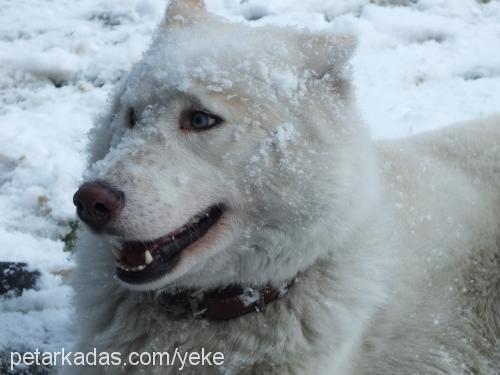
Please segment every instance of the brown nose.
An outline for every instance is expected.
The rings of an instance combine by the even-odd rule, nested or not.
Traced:
[[[111,187],[105,183],[100,181],[95,181],[84,183],[73,196],[73,202],[76,207],[79,218],[97,232],[101,232],[110,221],[120,213],[124,205],[124,193]]]

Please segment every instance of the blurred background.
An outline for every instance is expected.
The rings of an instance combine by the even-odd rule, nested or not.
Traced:
[[[11,350],[21,351],[70,349],[72,341],[72,325],[71,288],[66,284],[73,266],[72,255],[77,224],[71,198],[80,182],[85,162],[86,135],[96,115],[105,110],[109,93],[146,48],[168,2],[164,0],[0,0],[0,374],[8,374],[8,355]],[[500,110],[500,1],[448,0],[206,0],[209,10],[236,21],[258,24],[292,25],[331,32],[354,32],[361,43],[351,64],[359,108],[375,139],[401,137],[444,126],[453,122],[491,114]],[[26,373],[48,373],[49,369],[37,368]],[[9,262],[24,262],[27,266],[15,265]]]

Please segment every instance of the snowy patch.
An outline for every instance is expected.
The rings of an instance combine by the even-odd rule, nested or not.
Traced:
[[[67,232],[74,215],[72,195],[80,182],[84,165],[86,136],[95,115],[105,109],[107,95],[139,58],[148,45],[156,24],[164,12],[165,0],[91,1],[80,2],[57,0],[48,3],[34,0],[26,2],[4,2],[0,16],[0,121],[2,125],[0,167],[0,261],[22,261],[41,271],[42,277],[37,289],[25,292],[21,297],[0,298],[0,349],[55,350],[72,343],[71,309],[69,298],[72,292],[65,282],[74,262],[61,239]],[[359,35],[360,42],[352,70],[359,106],[375,137],[386,138],[403,136],[443,126],[452,122],[498,112],[500,98],[500,2],[494,1],[484,4],[471,0],[374,1],[395,6],[380,6],[369,0],[247,0],[207,0],[209,9],[231,19],[254,24],[295,25],[313,30],[352,31]],[[260,146],[250,165],[254,168],[257,161],[268,158],[272,148],[285,156],[298,137],[292,124],[281,124]],[[276,84],[284,95],[295,96],[301,83],[288,70],[272,71],[263,63],[256,74]],[[199,71],[200,78],[209,79],[215,94],[234,86],[225,73],[205,69]],[[180,186],[190,183],[184,175],[172,176]],[[250,291],[244,302],[250,304],[260,297]],[[172,82],[181,88],[189,82]],[[155,72],[161,80],[163,72]]]
[[[286,154],[287,152],[287,148],[290,143],[295,140],[296,136],[295,130],[292,124],[287,123],[277,126],[275,132],[275,139],[274,143],[276,147],[281,153]]]
[[[245,307],[247,307],[254,304],[260,300],[261,299],[261,295],[259,291],[255,289],[251,288],[245,288],[243,291],[242,295],[239,296],[240,301],[242,302]]]

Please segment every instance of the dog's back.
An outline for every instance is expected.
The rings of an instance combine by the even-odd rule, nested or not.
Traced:
[[[388,199],[394,208],[401,240],[401,271],[394,283],[394,303],[389,303],[378,317],[367,343],[373,348],[372,364],[379,363],[377,373],[406,373],[403,369],[433,373],[440,369],[446,373],[474,373],[489,374],[498,371],[500,326],[500,211],[500,116],[459,125],[401,140],[379,142],[378,155],[383,172]]]

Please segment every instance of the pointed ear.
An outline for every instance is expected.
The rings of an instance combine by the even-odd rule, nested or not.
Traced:
[[[203,18],[207,15],[205,5],[203,0],[172,0],[167,8],[165,18],[165,24],[167,28],[180,28],[187,25],[191,24],[196,21]]]
[[[357,44],[357,39],[355,35],[351,34],[342,34],[330,35],[326,34],[312,35],[304,35],[299,44],[305,59],[304,64],[304,68],[307,73],[313,77],[321,79],[326,74],[330,72],[334,74],[340,74],[355,51]]]

